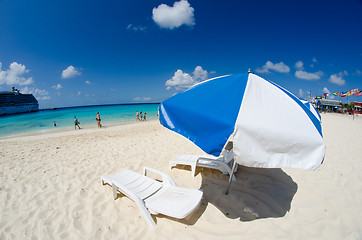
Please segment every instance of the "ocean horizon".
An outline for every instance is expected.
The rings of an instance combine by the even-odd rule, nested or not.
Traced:
[[[158,106],[161,102],[150,102],[146,103],[118,103],[100,104],[85,105],[73,106],[69,106],[59,107],[55,107],[39,108],[39,111],[44,111],[60,109],[75,108],[98,107],[106,106],[131,105],[151,105],[158,104]],[[21,114],[23,113],[18,113]]]
[[[102,126],[113,125],[117,123],[122,124],[129,122],[136,121],[136,111],[146,113],[147,120],[149,120],[157,118],[159,103],[127,103],[125,104],[107,104],[97,105],[75,106],[66,107],[41,109],[36,112],[7,115],[0,116],[0,137],[10,137],[23,134],[40,133],[50,131],[55,129],[60,130],[64,128],[74,127],[74,116],[76,116],[79,122],[81,127],[86,128],[93,125],[97,127],[96,112],[100,112]],[[53,125],[55,121],[56,126]]]

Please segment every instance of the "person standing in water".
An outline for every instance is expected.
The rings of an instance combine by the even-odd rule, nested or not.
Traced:
[[[97,117],[96,117],[98,128],[101,128],[102,127],[101,120],[99,112],[97,112]]]
[[[137,109],[136,113],[136,117],[138,121],[140,120],[139,117],[139,113]]]

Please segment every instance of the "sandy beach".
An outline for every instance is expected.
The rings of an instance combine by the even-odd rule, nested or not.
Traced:
[[[197,168],[196,177],[191,177],[190,169],[179,167],[168,170],[169,161],[180,154],[205,154],[198,147],[183,137],[161,126],[156,120],[98,129],[85,129],[6,139],[0,140],[0,213],[0,239],[170,239],[252,239],[362,239],[362,147],[362,116],[355,117],[331,113],[322,115],[322,127],[327,149],[324,162],[315,172],[295,169],[263,169],[240,167],[236,173],[237,181],[232,184],[229,195],[224,194],[227,185],[228,177],[215,170]],[[100,176],[120,172],[124,167],[141,173],[143,166],[149,166],[169,174],[180,187],[203,188],[204,194],[201,206],[189,219],[180,221],[159,215],[155,216],[157,228],[148,227],[135,203],[124,196],[113,201],[112,188],[100,183]]]

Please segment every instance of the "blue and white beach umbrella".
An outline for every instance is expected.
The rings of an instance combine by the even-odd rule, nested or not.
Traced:
[[[275,168],[287,167],[314,170],[322,163],[325,153],[325,146],[320,122],[307,106],[300,101],[297,97],[285,89],[252,73],[223,76],[211,79],[197,84],[185,91],[179,93],[161,103],[159,110],[159,118],[162,125],[184,136],[194,143],[207,153],[218,156],[232,133],[233,135],[234,160],[240,165],[252,167]]]
[[[319,113],[315,108],[309,101],[302,99],[299,100],[303,103],[303,104],[307,106],[307,107],[316,117],[319,121],[321,121],[321,117]]]

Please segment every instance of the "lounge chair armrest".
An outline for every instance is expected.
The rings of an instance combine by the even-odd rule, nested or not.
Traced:
[[[153,172],[157,174],[161,175],[164,186],[165,185],[177,186],[173,179],[168,175],[162,172],[150,167],[144,166],[143,171],[143,175],[146,176],[146,172],[149,171]]]
[[[200,157],[199,159],[198,157],[197,163],[204,161],[218,163],[222,163],[224,162],[222,157],[217,158],[215,159]]]

